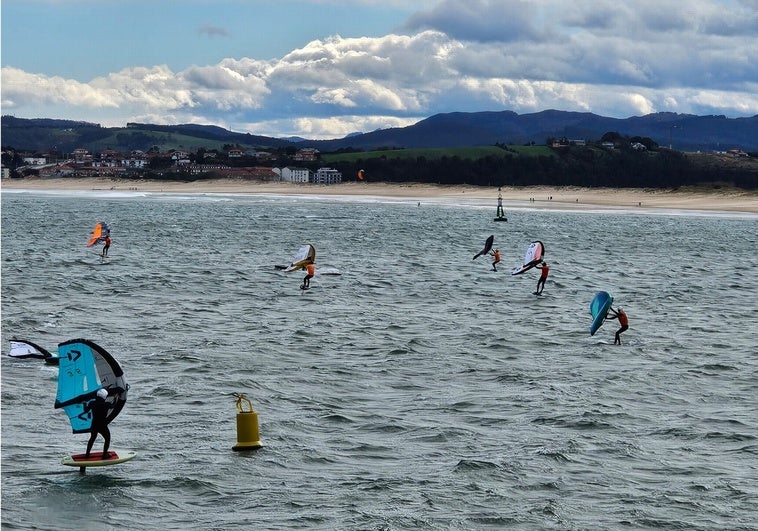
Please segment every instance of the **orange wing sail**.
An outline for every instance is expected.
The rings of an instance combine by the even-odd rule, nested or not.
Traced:
[[[104,222],[99,222],[95,227],[93,231],[92,235],[87,244],[88,248],[104,240],[106,236],[108,236],[110,232],[110,228],[108,224]]]

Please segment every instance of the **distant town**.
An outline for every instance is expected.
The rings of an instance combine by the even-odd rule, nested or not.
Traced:
[[[228,178],[280,182],[324,184],[337,184],[342,182],[342,173],[336,169],[328,167],[313,169],[303,164],[318,165],[319,151],[312,148],[300,149],[290,153],[249,150],[230,147],[223,150],[208,150],[201,148],[195,151],[173,149],[166,152],[160,152],[157,148],[146,151],[134,150],[125,153],[108,148],[92,154],[85,148],[74,149],[72,153],[51,152],[45,153],[32,153],[5,149],[2,154],[2,178],[21,177],[33,175],[43,178],[79,177],[96,177],[138,179],[149,177],[154,178],[190,180],[201,178]],[[281,166],[271,165],[281,162],[292,162]]]
[[[53,149],[35,151],[4,147],[2,153],[2,178],[94,178],[191,182],[210,179],[233,179],[243,181],[303,183],[317,185],[332,185],[362,179],[372,182],[416,182],[448,185],[465,184],[483,186],[526,186],[543,185],[672,188],[682,186],[732,187],[753,190],[758,188],[758,157],[737,148],[707,153],[687,153],[660,146],[649,137],[628,137],[610,131],[597,141],[550,137],[544,145],[529,144],[524,146],[501,144],[460,148],[382,149],[368,152],[349,148],[323,153],[315,147],[277,146],[246,146],[233,142],[189,149],[178,146],[160,148],[154,144],[148,150],[78,147],[65,152]]]
[[[218,178],[322,184],[327,185],[364,178],[367,182],[408,182],[494,186],[568,185],[573,186],[648,187],[712,186],[758,189],[758,117],[732,119],[721,116],[700,116],[660,113],[618,120],[587,113],[550,110],[521,115],[509,111],[437,114],[410,126],[358,133],[331,140],[283,139],[230,131],[216,126],[197,124],[165,125],[130,123],[125,127],[105,127],[89,122],[43,118],[29,119],[2,115],[2,178],[96,177],[141,180],[191,181]]]

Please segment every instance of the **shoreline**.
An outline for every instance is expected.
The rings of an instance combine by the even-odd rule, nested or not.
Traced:
[[[49,178],[28,177],[20,179],[2,179],[0,190],[33,191],[100,191],[166,193],[301,195],[326,196],[370,196],[418,201],[427,200],[462,200],[497,207],[498,188],[466,185],[443,185],[412,183],[377,183],[351,182],[332,185],[223,179],[205,179],[191,182],[112,179],[106,178]],[[540,186],[526,187],[503,186],[502,191],[504,205],[539,209],[630,209],[634,208],[734,212],[758,214],[758,192],[729,189],[704,191],[696,189],[661,190],[655,189],[624,189]]]

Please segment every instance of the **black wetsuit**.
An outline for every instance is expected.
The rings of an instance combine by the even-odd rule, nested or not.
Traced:
[[[91,411],[92,415],[91,435],[87,445],[86,455],[89,455],[98,433],[102,435],[104,439],[103,454],[107,454],[110,442],[110,434],[108,426],[107,415],[109,407],[108,403],[102,397],[96,397],[95,399],[88,402],[84,405],[84,412]]]
[[[620,328],[616,331],[615,336],[614,344],[621,344],[620,334],[629,329],[628,325],[622,325],[621,328]]]

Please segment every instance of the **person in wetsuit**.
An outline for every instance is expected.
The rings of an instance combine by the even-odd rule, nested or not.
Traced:
[[[106,235],[104,241],[104,248],[103,246],[101,257],[106,259],[108,255],[108,251],[111,244],[111,240],[109,236],[110,235]]]
[[[549,273],[549,267],[547,263],[543,261],[540,265],[536,265],[535,267],[541,270],[541,275],[537,283],[537,288],[535,293],[538,295],[541,295],[544,288],[545,283]]]
[[[106,401],[108,394],[107,390],[103,388],[98,390],[96,398],[84,404],[84,412],[91,412],[92,418],[91,435],[87,445],[85,456],[88,457],[98,434],[101,434],[104,439],[103,454],[102,459],[108,459],[109,455],[108,450],[110,442],[110,432],[108,426],[107,414],[110,406]]]
[[[625,311],[619,306],[616,311],[612,309],[614,308],[610,308],[610,312],[613,313],[613,316],[608,316],[607,319],[619,319],[620,328],[616,331],[615,335],[614,344],[621,344],[620,334],[627,330],[629,328],[628,323],[628,317]]]
[[[499,249],[495,249],[494,251],[490,253],[493,257],[493,264],[492,262],[493,271],[497,271],[496,266],[501,260],[500,253]]]
[[[315,264],[311,262],[311,263],[307,264],[306,268],[307,274],[304,278],[303,283],[303,289],[309,288],[310,284],[310,279],[314,277],[315,271]]]

